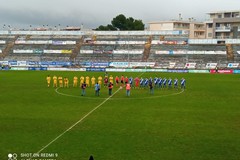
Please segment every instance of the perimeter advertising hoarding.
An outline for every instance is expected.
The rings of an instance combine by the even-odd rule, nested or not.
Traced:
[[[70,66],[73,64],[71,62],[67,62],[55,61],[41,61],[43,62],[39,62],[39,66],[40,65],[43,67],[61,67],[66,66]]]
[[[84,62],[80,64],[84,67],[90,67],[88,68],[93,67],[100,68],[104,68],[109,66],[109,62]]]
[[[24,70],[28,70],[28,68],[26,67],[12,67],[11,70],[19,70],[17,71],[22,70],[20,71]]]
[[[189,73],[210,73],[210,71],[208,70],[188,70]]]
[[[233,72],[233,70],[210,70],[210,73],[217,73],[228,74],[232,74]]]
[[[185,68],[191,69],[195,69],[196,67],[196,63],[186,63]]]
[[[231,68],[238,68],[239,67],[239,63],[228,63],[228,66],[226,67]]]
[[[27,61],[17,61],[17,66],[27,66]]]
[[[207,63],[206,66],[207,69],[215,69],[217,67],[217,63]]]
[[[127,68],[128,66],[128,62],[110,62],[109,66],[111,67],[122,68]]]
[[[53,67],[49,68],[46,70],[53,71],[82,71],[80,72],[85,71],[86,71],[86,68],[60,68],[54,67],[52,68]]]
[[[125,72],[146,72],[146,69],[125,69]]]
[[[28,67],[28,70],[32,70],[36,71],[37,70],[42,71],[46,71],[47,69],[47,67]]]
[[[4,65],[8,65],[8,61],[0,61],[0,64]]]
[[[8,65],[12,66],[10,67],[14,66],[18,66],[18,65],[17,61],[13,61],[15,60],[11,61],[8,61]]]
[[[240,74],[240,70],[234,70],[234,72],[232,73],[236,74]]]
[[[106,72],[125,72],[125,69],[121,68],[106,68]]]
[[[188,70],[167,70],[167,72],[174,73],[188,73]]]
[[[155,66],[155,62],[110,62],[109,66],[111,67],[122,68],[126,68],[131,67],[129,68],[136,67],[153,67]]]
[[[97,72],[105,72],[107,70],[104,68],[86,68],[86,71]]]

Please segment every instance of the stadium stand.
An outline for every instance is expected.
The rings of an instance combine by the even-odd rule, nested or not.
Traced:
[[[77,31],[59,31],[53,32],[44,31],[36,32],[38,31],[10,32],[0,32],[0,61],[56,61],[73,62],[76,64],[80,64],[84,62],[156,62],[156,67],[163,68],[184,68],[187,63],[196,63],[196,68],[204,69],[208,63],[218,63],[218,68],[226,68],[228,63],[240,62],[240,42],[228,40],[224,41],[212,40],[189,40],[187,35],[176,32],[154,32],[140,31],[122,32],[118,31],[112,32],[103,32],[89,31],[85,32]]]

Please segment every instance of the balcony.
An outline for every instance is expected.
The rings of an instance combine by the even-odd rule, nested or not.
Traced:
[[[205,27],[194,27],[194,30],[201,31],[205,31],[206,30]]]
[[[231,36],[216,36],[216,39],[233,39],[233,37]]]
[[[217,32],[231,32],[231,27],[224,26],[222,27],[216,27],[215,30]]]

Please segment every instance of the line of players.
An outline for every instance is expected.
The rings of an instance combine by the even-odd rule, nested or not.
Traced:
[[[106,74],[104,77],[100,76],[97,78],[97,83],[101,86],[103,80],[104,86],[105,87],[107,87],[109,83],[114,84],[114,80],[115,81],[116,86],[122,86],[122,87],[128,83],[132,86],[130,87],[139,88],[146,88],[150,87],[159,88],[172,88],[172,86],[176,89],[178,89],[180,83],[180,89],[185,89],[186,87],[186,81],[183,77],[180,81],[176,78],[173,80],[170,78],[163,78],[159,77],[151,78],[153,77],[147,78],[142,78],[134,77],[136,78],[130,77],[125,76],[125,78],[123,75],[119,77],[117,76],[116,75],[115,80],[111,74],[109,77]],[[53,87],[63,87],[68,88],[69,86],[69,79],[66,77],[63,78],[62,76],[56,77],[58,76],[53,76]],[[81,87],[83,83],[86,83],[87,88],[88,87],[94,87],[96,83],[96,79],[94,76],[90,78],[89,76],[83,77],[85,76],[81,76],[79,79],[80,79],[79,87]],[[73,78],[73,87],[78,87],[78,78],[79,77],[75,76]],[[51,77],[48,75],[46,79],[48,87],[50,87],[51,81]],[[90,79],[91,81],[91,86],[90,83]]]

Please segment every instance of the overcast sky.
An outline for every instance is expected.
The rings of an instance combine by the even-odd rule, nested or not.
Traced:
[[[179,12],[186,21],[188,18],[193,17],[199,21],[204,21],[206,17],[206,12],[228,10],[240,10],[240,0],[0,0],[0,26],[2,30],[4,24],[8,26],[9,25],[13,27],[27,27],[31,25],[34,27],[46,25],[53,26],[58,26],[59,24],[63,27],[67,26],[79,26],[83,24],[85,28],[95,28],[101,25],[106,25],[110,23],[113,18],[120,14],[124,14],[127,17],[132,17],[135,19],[141,19],[145,23],[153,21],[160,21],[165,20],[178,19]]]

